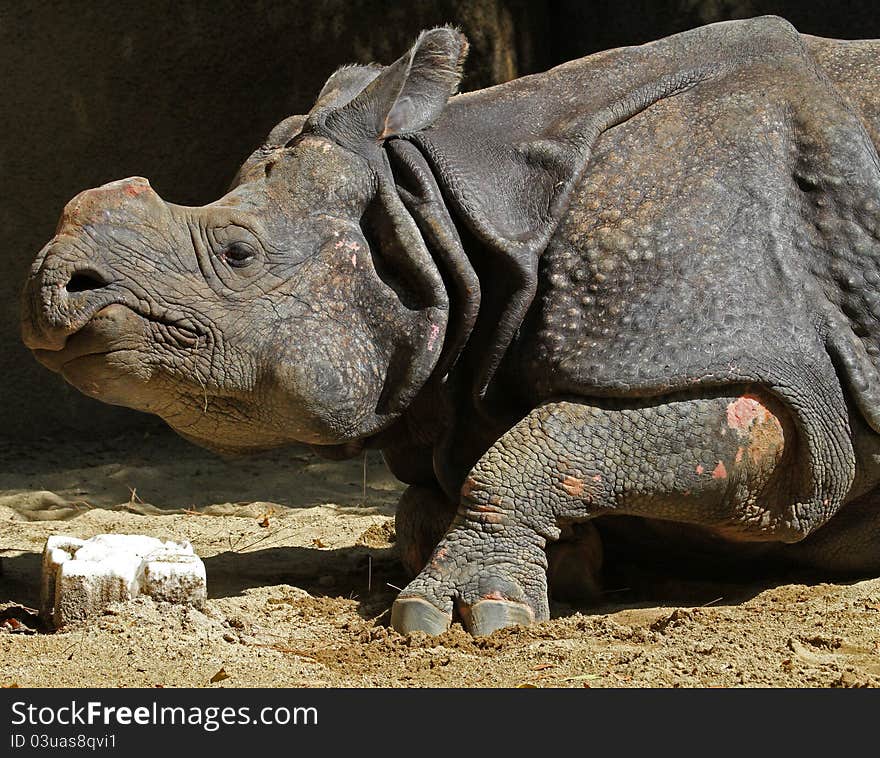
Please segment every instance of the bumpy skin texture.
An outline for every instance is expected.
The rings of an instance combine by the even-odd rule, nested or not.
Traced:
[[[880,82],[876,65],[880,42],[843,42],[803,36],[781,19],[769,17],[705,27],[639,47],[610,51],[497,87],[451,98],[467,48],[463,37],[448,28],[427,32],[393,65],[344,67],[329,79],[310,114],[284,120],[242,167],[228,196],[200,209],[166,204],[139,178],[84,192],[66,208],[57,234],[36,260],[23,300],[23,337],[39,359],[91,396],[157,413],[188,438],[215,449],[239,452],[296,441],[309,443],[332,458],[379,447],[393,473],[409,485],[397,522],[405,566],[418,574],[394,605],[391,622],[401,631],[445,629],[455,608],[474,634],[548,617],[547,575],[562,595],[596,595],[603,550],[594,525],[622,516],[681,526],[681,533],[725,551],[848,572],[880,571],[876,486],[880,480],[880,304],[874,292],[880,280]]]

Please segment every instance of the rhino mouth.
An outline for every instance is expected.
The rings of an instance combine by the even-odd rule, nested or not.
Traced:
[[[112,303],[103,307],[94,314],[75,332],[67,338],[63,347],[57,350],[38,348],[32,350],[35,357],[41,364],[56,372],[64,374],[66,368],[72,364],[88,358],[93,360],[126,351],[140,351],[159,342],[176,349],[193,350],[206,343],[206,336],[188,325],[172,320],[143,314],[124,304]]]

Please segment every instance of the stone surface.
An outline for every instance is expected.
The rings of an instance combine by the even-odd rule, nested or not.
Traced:
[[[98,612],[110,603],[129,600],[143,593],[157,600],[201,607],[206,599],[206,578],[204,565],[188,542],[173,542],[140,535],[104,534],[88,540],[62,535],[54,535],[48,538],[43,554],[41,596],[41,614],[47,623],[58,628],[73,620],[85,618]]]

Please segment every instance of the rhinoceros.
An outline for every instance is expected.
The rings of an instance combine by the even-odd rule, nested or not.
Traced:
[[[706,26],[648,44],[603,52],[485,90],[456,94],[468,42],[455,28],[429,29],[394,64],[345,66],[330,77],[309,113],[284,119],[243,165],[226,196],[199,208],[162,201],[145,178],[129,178],[80,193],[65,207],[56,234],[35,260],[23,296],[22,338],[38,360],[88,396],[159,415],[187,440],[229,454],[304,442],[331,458],[379,448],[391,472],[407,485],[395,518],[402,559],[414,577],[392,604],[391,623],[399,632],[441,633],[456,615],[474,635],[549,618],[548,584],[588,592],[597,588],[605,534],[648,533],[654,548],[714,550],[750,561],[764,558],[838,575],[880,571],[880,178],[880,41],[840,41],[801,35],[782,18],[763,17]]]

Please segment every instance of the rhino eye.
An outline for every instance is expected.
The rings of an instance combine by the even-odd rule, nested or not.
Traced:
[[[241,268],[250,264],[255,259],[255,252],[253,248],[246,243],[240,242],[233,242],[225,247],[221,253],[221,257],[231,266],[235,268]]]

